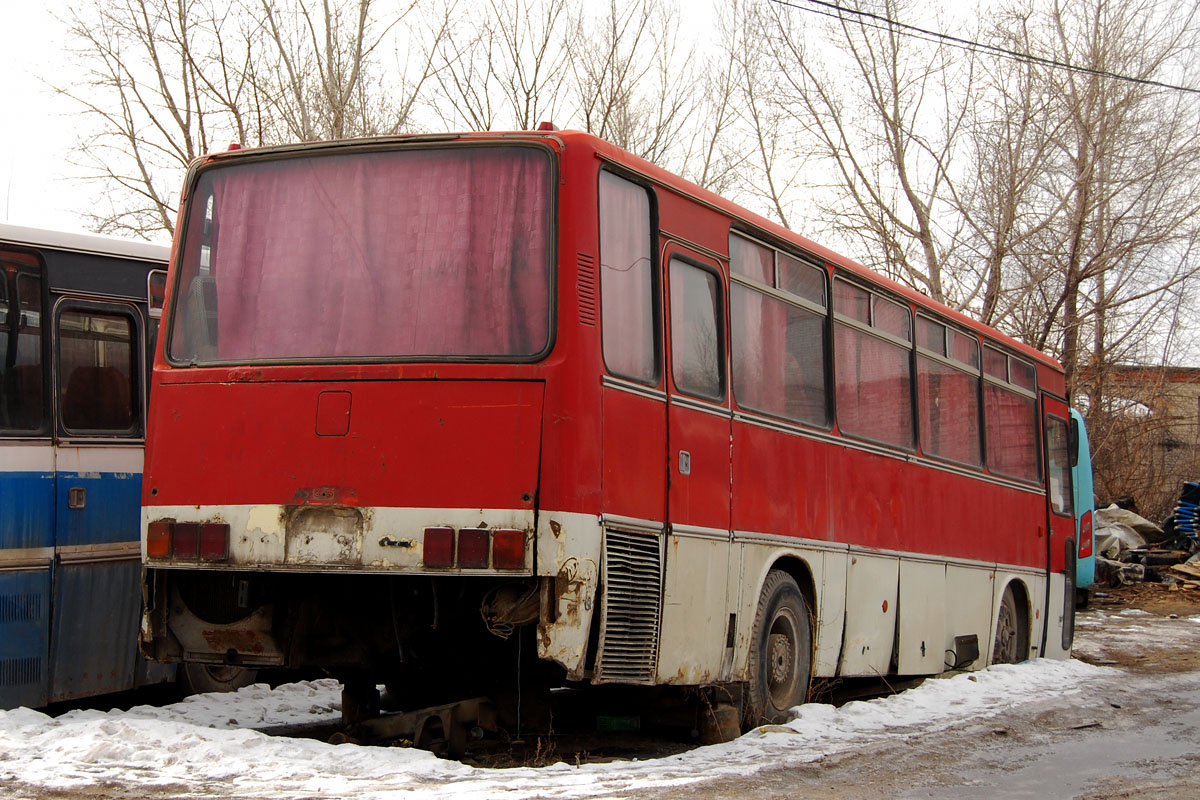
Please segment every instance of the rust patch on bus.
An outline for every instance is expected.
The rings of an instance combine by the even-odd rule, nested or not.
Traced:
[[[331,565],[357,565],[361,563],[364,531],[367,516],[360,509],[337,506],[309,506],[294,507],[288,516],[285,533],[285,559],[287,563],[317,563]]]
[[[579,623],[581,604],[590,612],[591,604],[591,597],[583,597],[585,581],[579,577],[579,564],[577,558],[570,558],[561,567],[555,577],[555,594],[559,604],[559,615],[566,617],[568,622]]]
[[[293,505],[340,505],[353,506],[358,504],[357,493],[353,487],[331,486],[323,486],[321,487],[303,487],[298,489],[292,499]]]
[[[224,629],[206,629],[201,632],[204,639],[214,653],[224,654],[232,650],[238,653],[261,654],[267,649],[258,632],[251,630],[222,628]]]

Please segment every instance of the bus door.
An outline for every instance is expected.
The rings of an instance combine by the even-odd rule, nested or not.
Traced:
[[[726,283],[719,262],[668,243],[661,260],[666,266],[668,445],[667,449],[669,534],[667,539],[662,636],[658,669],[659,682],[692,684],[720,680],[728,637],[727,596],[730,571],[731,415],[726,364]]]
[[[662,370],[662,326],[660,265],[655,257],[653,192],[646,186],[606,170],[599,177],[601,339],[604,373],[601,383],[601,507],[603,523],[603,552],[596,552],[594,568],[600,570],[603,590],[598,611],[602,628],[596,650],[594,681],[651,684],[655,679],[661,617],[663,540],[666,523],[666,478],[665,465],[667,406]],[[580,287],[593,270],[581,255]],[[587,645],[587,626],[581,628],[580,651]],[[581,568],[593,568],[581,558]]]
[[[1086,603],[1086,592],[1094,583],[1095,563],[1093,522],[1094,510],[1094,491],[1088,435],[1082,415],[1076,409],[1071,409],[1072,481],[1076,523],[1075,530],[1077,538],[1076,593],[1078,602],[1081,592]]]
[[[47,351],[43,315],[43,273],[38,259],[27,254],[0,250],[0,708],[37,707],[46,703],[54,525],[54,455],[49,420]]]
[[[140,493],[143,458],[143,325],[140,312],[132,304],[63,298],[54,307],[54,348],[56,363],[57,425],[54,550],[56,565],[51,650],[50,701],[133,688],[140,603]]]
[[[1043,393],[1042,398],[1048,530],[1047,543],[1047,592],[1041,653],[1043,657],[1057,658],[1071,651],[1074,628],[1076,557],[1075,523],[1071,463],[1070,413],[1065,401]]]

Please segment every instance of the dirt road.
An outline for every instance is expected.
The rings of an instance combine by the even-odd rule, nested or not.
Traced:
[[[736,797],[807,799],[823,798],[888,799],[1080,798],[1099,800],[1200,797],[1200,594],[1147,584],[1108,592],[1079,615],[1075,656],[1090,663],[1112,667],[1081,693],[1020,706],[1004,714],[928,734],[908,736],[797,767],[762,770],[748,778],[698,783],[666,793],[638,794],[642,798],[691,798],[709,800]]]

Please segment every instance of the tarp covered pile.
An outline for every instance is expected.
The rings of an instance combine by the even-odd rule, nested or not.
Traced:
[[[1184,484],[1174,515],[1162,526],[1156,525],[1130,510],[1113,506],[1095,511],[1094,524],[1097,585],[1115,586],[1150,581],[1200,588],[1200,483],[1189,482]]]

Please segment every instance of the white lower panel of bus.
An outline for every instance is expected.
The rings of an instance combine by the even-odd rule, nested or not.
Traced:
[[[142,508],[142,555],[151,566],[183,566],[310,571],[331,569],[368,572],[397,570],[441,574],[492,574],[488,568],[460,569],[456,566],[426,570],[423,564],[424,530],[433,527],[525,530],[528,534],[524,572],[533,572],[532,539],[533,509],[478,509],[355,507],[315,505],[294,506],[272,505],[195,505],[191,506],[151,506]],[[229,558],[217,564],[202,564],[199,560],[149,559],[145,549],[145,529],[150,522],[169,519],[178,522],[221,522],[230,524]]]
[[[1045,601],[1045,573],[1036,569],[916,554],[858,550],[842,545],[770,535],[739,532],[735,535],[730,559],[741,564],[740,595],[730,594],[728,603],[738,616],[737,650],[734,656],[733,680],[742,679],[749,655],[749,637],[761,587],[768,571],[779,563],[801,564],[811,576],[815,595],[813,673],[815,677],[937,674],[954,666],[957,646],[973,639],[979,655],[961,668],[981,669],[991,663],[997,617],[1005,588],[1013,584],[1026,625],[1030,658],[1040,656],[1044,614],[1039,610]],[[1048,641],[1061,641],[1062,624],[1055,619],[1062,615],[1054,602]],[[1063,591],[1061,576],[1055,576],[1051,598]],[[1047,646],[1047,656],[1062,657],[1064,651]]]

